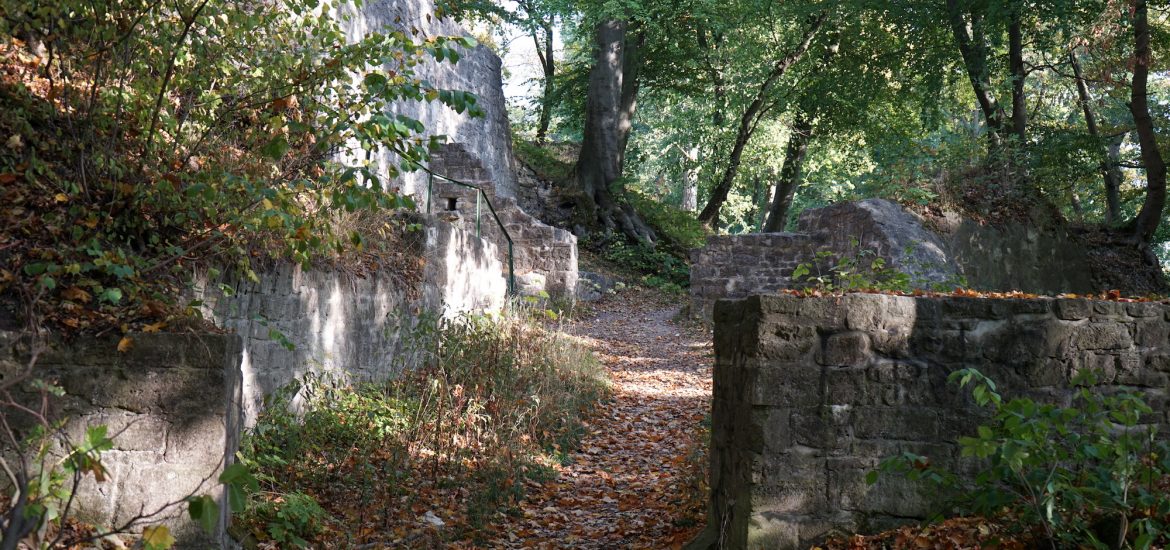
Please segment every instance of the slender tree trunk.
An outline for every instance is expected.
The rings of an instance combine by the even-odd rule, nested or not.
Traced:
[[[713,36],[713,41],[707,39],[707,29],[699,28],[697,35],[697,42],[704,55],[704,66],[713,86],[715,108],[712,114],[712,124],[717,127],[721,127],[725,122],[724,110],[725,106],[726,87],[723,72],[712,59],[712,52],[717,52],[722,42],[721,37],[717,35]]]
[[[542,24],[542,30],[544,35],[543,52],[541,43],[536,33],[532,34],[538,56],[542,66],[543,74],[543,82],[538,129],[535,137],[537,145],[544,145],[551,118],[553,84],[555,75],[554,43],[553,28],[551,22]]]
[[[1114,142],[1105,147],[1099,164],[1099,168],[1104,183],[1106,203],[1105,219],[1106,225],[1114,225],[1120,218],[1120,200],[1119,191],[1122,178],[1118,164],[1119,146]],[[1074,73],[1078,92],[1079,102],[1082,109],[1089,135],[1098,143],[1101,139],[1096,117],[1091,107],[1092,99],[1075,51],[1069,51],[1069,60]]]
[[[812,135],[813,128],[811,117],[802,111],[798,116],[793,126],[791,135],[786,146],[785,158],[767,222],[764,227],[763,232],[782,232],[786,226],[788,214],[796,190],[799,186],[803,175],[803,164],[806,157],[807,147]]]
[[[685,164],[683,168],[683,186],[682,209],[689,212],[693,212],[697,210],[699,167],[698,163],[699,153],[699,148],[696,144],[684,153],[685,160]]]
[[[628,22],[620,19],[600,22],[595,28],[594,63],[589,79],[584,132],[580,155],[574,169],[573,180],[581,192],[583,204],[578,204],[578,214],[587,225],[598,225],[607,231],[618,229],[632,238],[652,245],[657,237],[630,206],[617,202],[609,187],[621,177],[624,163],[624,153],[636,107],[638,67],[640,63],[638,49],[643,39],[641,35],[631,38],[627,33]]]
[[[978,14],[971,14],[971,33],[968,32],[968,26],[957,0],[946,0],[949,23],[964,63],[965,69],[988,129],[988,138],[993,147],[998,144],[1002,136],[1004,112],[992,95],[990,90],[987,47],[983,33],[982,17]]]
[[[1026,71],[1023,58],[1023,44],[1021,24],[1023,6],[1019,0],[1012,3],[1008,30],[1009,38],[1009,66],[1012,82],[1012,131],[1021,146],[1025,143],[1027,123],[1027,112],[1025,88]]]
[[[758,125],[759,119],[763,113],[765,103],[775,82],[793,65],[804,56],[828,15],[823,13],[816,18],[805,32],[800,43],[790,52],[775,63],[771,72],[757,90],[751,102],[741,116],[734,144],[726,167],[722,177],[713,190],[711,196],[698,217],[699,221],[711,228],[717,227],[718,214],[729,193],[741,163],[743,152]]]
[[[1134,64],[1129,108],[1133,117],[1146,173],[1146,198],[1135,220],[1134,236],[1139,243],[1146,244],[1151,241],[1160,223],[1166,200],[1166,166],[1159,150],[1154,127],[1148,108],[1147,83],[1151,55],[1147,5],[1145,0],[1133,0],[1133,23],[1135,43]]]

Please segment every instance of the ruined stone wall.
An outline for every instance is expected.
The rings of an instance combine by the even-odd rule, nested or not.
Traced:
[[[690,291],[693,316],[711,319],[715,301],[722,299],[734,300],[757,294],[766,294],[793,287],[792,273],[799,264],[813,258],[822,244],[822,240],[807,234],[786,232],[737,235],[720,235],[709,237],[705,247],[691,250]]]
[[[810,284],[792,280],[792,272],[801,264],[810,265],[812,276],[831,276],[831,269],[842,259],[853,259],[859,272],[868,269],[875,258],[882,258],[887,269],[907,274],[914,288],[953,287],[960,281],[962,268],[952,258],[942,239],[922,226],[919,219],[896,204],[886,200],[869,199],[803,211],[797,222],[797,232],[751,234],[710,237],[706,246],[692,251],[691,290],[692,315],[710,319],[713,305],[718,299],[733,299]],[[821,252],[829,254],[827,258],[817,257]]]
[[[1093,258],[1102,248],[1085,245],[1062,228],[1041,229],[1024,225],[993,227],[951,216],[937,229],[926,228],[921,219],[888,200],[870,199],[811,209],[800,214],[796,233],[774,233],[711,237],[705,247],[691,250],[690,289],[692,314],[709,319],[716,300],[737,298],[797,286],[791,279],[793,269],[805,262],[824,275],[840,259],[857,259],[864,268],[877,256],[886,261],[886,268],[908,275],[911,288],[950,290],[959,287],[993,291],[1019,290],[1034,294],[1091,294],[1119,288],[1126,296],[1164,293],[1164,278],[1155,258],[1133,253]],[[1113,254],[1125,248],[1122,242],[1103,248]],[[830,260],[817,259],[820,252],[829,253]],[[1136,271],[1119,276],[1117,271]]]
[[[489,179],[496,184],[498,194],[505,197],[515,197],[516,181],[507,108],[502,86],[501,60],[483,45],[463,50],[461,59],[455,64],[429,61],[416,68],[419,77],[440,88],[472,92],[478,97],[477,105],[483,109],[485,116],[476,119],[465,113],[457,113],[437,100],[428,102],[406,101],[395,104],[393,113],[411,117],[422,122],[426,128],[425,135],[445,135],[450,142],[459,143],[482,162]],[[437,36],[466,36],[468,32],[448,17],[436,17],[434,0],[377,0],[363,3],[357,13],[338,14],[349,18],[343,23],[350,40],[355,41],[368,33],[388,29],[400,29],[417,40]],[[415,172],[404,175],[398,183],[403,191],[422,200],[426,185],[424,172]],[[375,161],[385,169],[398,163],[396,156],[384,150],[378,153]],[[410,29],[416,29],[420,32],[416,36]]]
[[[477,191],[437,178],[430,187],[430,211],[473,234],[479,234],[495,245],[501,265],[508,269],[508,236],[512,241],[512,261],[519,294],[532,295],[544,291],[553,296],[570,296],[575,293],[578,277],[578,254],[576,237],[568,231],[548,225],[525,212],[512,196],[502,196],[498,191],[499,185],[491,179],[490,173],[480,160],[460,144],[448,144],[432,154],[431,168],[440,174],[478,187],[483,190],[507,232],[507,238],[482,199],[477,199]]]
[[[719,301],[715,308],[715,350],[710,515],[707,529],[691,548],[758,548],[781,549],[806,548],[833,530],[872,532],[938,511],[937,495],[905,479],[887,478],[869,487],[864,478],[882,459],[908,451],[928,456],[935,465],[962,472],[956,439],[972,433],[986,413],[976,407],[967,393],[946,382],[949,372],[973,366],[996,381],[1005,396],[1026,396],[1066,405],[1071,401],[1070,377],[1085,368],[1102,372],[1101,392],[1125,386],[1139,389],[1156,412],[1150,420],[1169,432],[1170,304],[1089,301],[1078,299],[996,300],[968,298],[917,298],[853,293],[842,297],[757,296],[737,301]]]
[[[446,135],[447,145],[435,152],[427,165],[433,172],[480,186],[487,192],[513,240],[514,267],[520,292],[572,296],[578,283],[576,238],[569,232],[547,225],[525,212],[516,203],[518,188],[506,102],[503,92],[500,58],[483,46],[463,50],[461,59],[455,64],[428,61],[416,68],[419,77],[440,88],[468,91],[478,96],[477,104],[484,112],[484,117],[474,118],[467,113],[458,113],[438,101],[402,101],[392,107],[393,114],[409,116],[422,122],[427,136]],[[436,17],[434,0],[378,0],[363,4],[357,13],[341,13],[349,40],[356,40],[369,33],[390,29],[403,30],[420,41],[424,37],[467,35],[467,31],[449,17]],[[439,182],[434,197],[430,197],[427,173],[421,170],[404,174],[390,184],[413,196],[424,211],[429,198],[462,197],[455,211],[461,215],[452,221],[469,232],[476,233],[475,192]],[[502,265],[507,266],[508,243],[483,204],[478,217],[480,234],[496,246]],[[384,175],[400,161],[394,154],[384,150],[374,156]],[[446,203],[433,203],[432,212],[445,211]]]
[[[201,280],[193,294],[201,301],[205,317],[243,337],[242,378],[242,402],[245,426],[253,425],[267,395],[312,371],[349,379],[384,379],[416,364],[418,350],[406,348],[404,336],[417,324],[419,315],[438,314],[450,317],[469,311],[496,311],[504,304],[506,285],[495,246],[443,221],[431,220],[425,224],[425,245],[418,252],[426,261],[421,287],[414,292],[394,274],[376,271],[358,276],[335,270],[304,270],[298,265],[279,265],[259,273],[258,283],[230,275],[215,281]]]
[[[984,289],[1026,289],[1032,292],[1048,294],[1071,293],[1090,293],[1096,290],[1092,278],[1093,272],[1085,249],[1063,229],[1042,231],[1036,228],[1020,225],[996,228],[982,225],[967,220],[961,223],[944,239],[956,262],[963,266],[963,273],[972,284]]]
[[[101,462],[106,470],[106,479],[99,483],[89,474],[78,488],[72,512],[79,518],[101,526],[120,526],[142,513],[151,513],[190,494],[210,494],[220,502],[220,510],[227,510],[217,481],[225,456],[233,456],[238,445],[239,421],[238,396],[242,346],[240,336],[220,334],[129,334],[132,346],[124,352],[117,351],[121,336],[83,337],[66,342],[54,341],[37,359],[35,377],[57,383],[66,394],[49,399],[51,420],[68,419],[62,431],[76,446],[83,443],[87,427],[106,425],[115,447],[102,454]],[[182,548],[204,548],[219,545],[188,518],[185,504],[180,504],[138,526],[166,523]],[[22,372],[30,357],[28,342],[18,338],[15,332],[0,332],[0,375]],[[31,426],[31,418],[10,409],[5,412],[6,419],[16,430]],[[29,401],[39,403],[39,395],[23,394]]]
[[[119,526],[143,511],[150,513],[193,492],[223,497],[217,478],[226,458],[234,456],[243,429],[255,424],[265,396],[311,371],[347,379],[383,378],[417,365],[422,351],[409,347],[407,336],[423,314],[453,315],[469,311],[497,310],[504,303],[505,283],[494,246],[449,224],[433,221],[425,225],[425,247],[417,252],[427,258],[421,287],[414,292],[394,275],[380,271],[359,276],[337,271],[304,270],[294,265],[281,265],[259,272],[259,283],[231,277],[201,282],[194,291],[206,317],[231,334],[128,334],[132,346],[118,352],[120,335],[53,341],[36,363],[35,377],[58,382],[66,395],[50,399],[53,419],[67,419],[64,432],[75,444],[83,441],[86,428],[105,424],[114,440],[114,449],[102,455],[109,478],[98,484],[91,476],[80,486],[74,508],[78,517],[100,526]],[[145,524],[168,524],[182,548],[217,547],[223,534],[208,537],[188,517],[183,503]],[[29,346],[13,331],[0,331],[0,381],[22,372],[30,357]],[[6,412],[6,418],[20,429],[18,414]]]

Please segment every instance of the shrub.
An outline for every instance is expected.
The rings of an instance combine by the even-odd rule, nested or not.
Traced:
[[[1144,550],[1156,542],[1166,543],[1170,536],[1170,445],[1158,438],[1158,426],[1142,422],[1153,411],[1138,394],[1127,391],[1107,395],[1092,390],[1096,377],[1086,371],[1073,380],[1079,387],[1072,407],[1038,403],[1029,398],[1002,399],[993,381],[972,368],[954,372],[949,379],[970,388],[976,403],[991,410],[991,422],[978,427],[975,435],[958,439],[963,456],[981,461],[981,472],[973,479],[963,479],[934,467],[926,457],[908,454],[885,460],[868,481],[875,481],[879,471],[893,471],[953,488],[966,496],[958,501],[959,509],[1012,522],[1023,532],[1035,526],[1043,532],[1044,546],[1067,547],[1119,548],[1128,543]]]
[[[814,289],[832,292],[846,292],[856,290],[869,289],[893,291],[910,291],[910,276],[886,265],[886,260],[870,249],[862,249],[858,240],[852,239],[851,246],[855,251],[851,254],[845,254],[838,257],[830,251],[819,251],[813,261],[798,264],[791,276],[794,283],[806,282],[806,289]]]
[[[627,190],[624,195],[647,223],[653,227],[661,242],[660,247],[664,247],[681,257],[685,257],[691,249],[702,247],[711,232],[699,222],[695,214],[661,202],[636,191]]]
[[[587,246],[600,247],[601,257],[615,264],[618,269],[634,274],[644,285],[669,291],[680,292],[689,285],[690,271],[687,263],[674,254],[659,248],[651,248],[641,243],[631,243],[622,236],[616,236],[603,240],[591,240],[586,242]]]
[[[13,272],[0,270],[0,292],[16,278],[24,293],[111,315],[121,303],[163,299],[176,293],[170,284],[189,273],[193,258],[217,258],[252,278],[251,259],[268,254],[303,263],[363,244],[362,234],[335,232],[335,218],[352,212],[409,207],[409,199],[389,190],[383,176],[395,177],[400,167],[390,166],[386,175],[367,159],[381,147],[397,153],[405,170],[424,160],[439,138],[423,138],[421,122],[394,114],[389,105],[401,101],[440,101],[459,111],[480,112],[471,94],[432,87],[415,72],[426,60],[455,61],[472,40],[460,37],[416,38],[408,28],[390,28],[350,42],[339,14],[357,11],[353,4],[300,0],[240,4],[228,0],[27,2],[0,0],[0,51],[5,77],[0,86],[0,134],[11,138],[0,151],[0,179],[6,186],[1,215],[21,240],[0,252],[0,262]],[[60,320],[70,328],[83,328],[95,315],[72,315]]]
[[[274,395],[241,447],[242,461],[254,467],[263,489],[251,496],[260,503],[244,517],[245,535],[264,540],[278,540],[272,526],[310,542],[333,533],[329,526],[345,526],[353,537],[355,525],[377,522],[387,532],[416,527],[420,516],[432,512],[454,526],[445,537],[475,536],[488,518],[516,502],[523,495],[524,478],[541,477],[584,433],[580,417],[608,392],[602,370],[587,350],[565,336],[542,329],[533,321],[510,317],[467,316],[449,322],[426,316],[405,340],[403,355],[422,355],[423,366],[384,382],[349,385],[327,377],[308,376]],[[319,502],[328,515],[318,516],[327,528],[315,533],[282,525],[274,504],[296,493]],[[300,414],[294,412],[293,402],[304,401]]]

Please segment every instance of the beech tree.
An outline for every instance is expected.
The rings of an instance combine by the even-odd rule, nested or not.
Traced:
[[[627,235],[643,243],[654,244],[656,235],[629,204],[617,200],[610,188],[622,175],[627,145],[636,108],[641,64],[640,49],[646,42],[645,30],[639,24],[619,19],[608,19],[596,23],[594,34],[594,63],[589,75],[583,136],[580,154],[570,179],[580,192],[583,204],[577,204],[579,214],[587,220],[596,222],[606,230],[619,229]]]

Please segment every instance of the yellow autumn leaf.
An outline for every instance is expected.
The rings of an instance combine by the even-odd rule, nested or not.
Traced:
[[[69,199],[67,195],[63,193],[58,193],[54,196],[54,200],[59,203],[69,202],[68,201]]]
[[[118,351],[124,353],[128,351],[133,347],[133,343],[132,339],[128,336],[124,336],[119,342],[117,348]]]
[[[167,321],[160,321],[160,322],[149,324],[143,327],[143,333],[156,333],[167,326]]]
[[[169,531],[169,528],[164,525],[158,525],[144,528],[142,541],[145,548],[149,550],[165,550],[173,547],[175,540]]]

